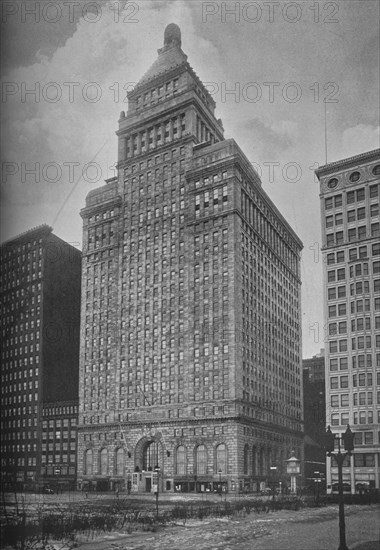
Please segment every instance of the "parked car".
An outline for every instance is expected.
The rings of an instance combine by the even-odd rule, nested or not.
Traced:
[[[343,492],[346,493],[351,493],[351,485],[348,483],[344,483],[342,484],[343,488]],[[338,493],[339,491],[339,485],[337,482],[332,484],[332,492],[334,493]]]
[[[44,487],[42,491],[45,494],[54,494],[54,490],[49,487]]]
[[[370,489],[369,483],[368,483],[362,482],[364,483],[357,483],[355,486],[356,493],[362,494],[364,493],[368,493]]]

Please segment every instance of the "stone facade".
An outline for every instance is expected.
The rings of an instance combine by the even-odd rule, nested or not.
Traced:
[[[299,263],[302,244],[260,186],[261,181],[234,140],[224,140],[222,122],[214,117],[215,103],[187,61],[181,49],[179,28],[170,26],[156,61],[129,95],[128,112],[120,115],[118,135],[119,145],[118,176],[107,181],[106,185],[89,193],[82,214],[84,226],[83,251],[82,334],[80,381],[79,466],[81,483],[102,488],[124,487],[134,491],[149,491],[156,487],[158,466],[160,490],[168,491],[256,489],[267,480],[270,465],[276,464],[281,472],[293,448],[302,459],[302,379],[300,349],[300,286]]]

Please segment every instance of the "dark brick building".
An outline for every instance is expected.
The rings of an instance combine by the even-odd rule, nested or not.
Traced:
[[[129,480],[132,491],[155,490],[158,466],[160,491],[215,490],[255,490],[266,483],[270,467],[276,465],[282,477],[292,448],[303,459],[303,442],[300,304],[300,254],[302,243],[265,193],[259,177],[233,139],[224,140],[222,122],[215,117],[215,103],[182,52],[180,29],[172,23],[165,30],[165,44],[158,52],[158,58],[128,96],[128,113],[121,113],[117,135],[119,141],[118,176],[107,181],[106,185],[89,193],[83,211],[82,345],[80,355],[80,394],[78,475],[83,484],[105,489],[125,486]]]
[[[319,478],[322,480],[320,489],[325,488],[326,456],[324,445],[324,437],[326,429],[325,416],[326,405],[325,388],[325,364],[324,349],[321,353],[308,359],[303,359],[303,388],[304,410],[304,425],[305,439],[304,443],[305,463],[304,474],[306,486],[313,487]]]
[[[76,430],[78,399],[78,384],[81,252],[54,235],[50,226],[43,225],[24,233],[1,246],[1,305],[2,309],[1,332],[3,344],[2,351],[1,382],[2,481],[22,485],[44,484],[49,479],[66,483],[76,480],[76,436],[75,447],[53,429],[47,440],[43,438],[45,419],[48,415],[47,411],[53,408],[58,423],[69,423],[72,435]],[[54,472],[53,476],[47,475],[47,469]]]

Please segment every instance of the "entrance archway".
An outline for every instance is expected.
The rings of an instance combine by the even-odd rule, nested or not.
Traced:
[[[135,451],[135,472],[141,472],[132,474],[132,491],[137,492],[151,492],[156,491],[158,483],[160,493],[164,490],[164,451],[162,442],[159,437],[144,437],[137,443]],[[157,466],[159,469],[159,473],[157,476]]]

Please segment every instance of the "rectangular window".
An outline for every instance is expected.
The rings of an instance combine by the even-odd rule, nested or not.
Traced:
[[[328,271],[328,282],[335,282],[336,278],[336,274],[335,270],[330,270],[332,271]]]
[[[330,353],[336,353],[338,349],[338,344],[336,340],[329,342],[329,349]]]
[[[329,306],[328,310],[329,314],[329,318],[335,317],[336,315],[336,305],[331,305],[333,306]]]
[[[338,289],[338,298],[342,298],[346,297],[346,287],[344,286],[339,286]]]
[[[345,334],[347,331],[347,322],[345,321],[343,321],[339,323],[339,334]]]
[[[332,358],[334,359],[330,359],[330,371],[337,371],[338,369],[338,359],[336,358]]]
[[[344,251],[338,251],[336,254],[336,262],[339,263],[344,262],[345,260],[345,255]]]
[[[336,299],[336,289],[334,286],[333,288],[329,288],[328,291],[328,300],[331,300]]]
[[[336,408],[334,407],[339,407],[339,396],[337,395],[331,395],[331,407]]]
[[[357,249],[355,248],[353,248],[349,250],[349,260],[352,261],[357,259]]]
[[[346,315],[346,304],[344,303],[338,305],[338,314],[339,316]]]
[[[347,357],[343,357],[339,359],[340,366],[340,370],[347,370],[348,368],[348,359]]]
[[[374,223],[372,224],[371,225],[371,235],[372,237],[376,236],[380,236],[380,223]]]
[[[345,278],[345,268],[341,268],[337,270],[337,278],[338,282],[340,280],[344,280]]]
[[[345,339],[343,340],[339,340],[339,350],[340,352],[347,351],[347,340]]]

